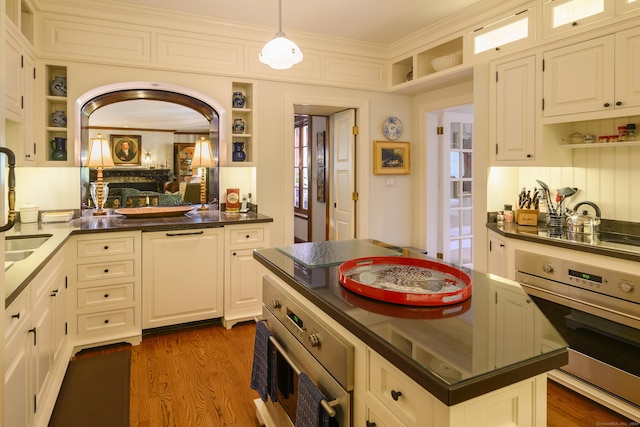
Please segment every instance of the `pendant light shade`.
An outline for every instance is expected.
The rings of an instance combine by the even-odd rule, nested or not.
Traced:
[[[259,61],[277,70],[290,69],[293,65],[300,63],[303,59],[303,54],[299,47],[294,42],[287,38],[285,34],[282,30],[282,13],[281,0],[279,0],[279,29],[274,38],[265,45],[259,55]]]

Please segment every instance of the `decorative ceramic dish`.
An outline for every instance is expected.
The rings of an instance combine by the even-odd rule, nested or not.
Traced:
[[[147,218],[170,217],[183,215],[194,209],[194,206],[188,205],[182,206],[147,207],[127,208],[116,209],[114,212],[125,216],[128,218]]]
[[[461,52],[455,52],[455,53],[435,58],[430,62],[435,71],[440,71],[458,65],[462,63],[462,56]]]
[[[405,305],[422,306],[439,306],[459,303],[471,297],[471,278],[464,272],[454,267],[443,263],[421,259],[405,257],[370,257],[355,259],[341,264],[339,268],[340,283],[346,288],[360,295],[381,301]]]
[[[397,117],[391,116],[384,121],[383,126],[383,133],[387,139],[395,141],[399,139],[403,132],[403,123]]]

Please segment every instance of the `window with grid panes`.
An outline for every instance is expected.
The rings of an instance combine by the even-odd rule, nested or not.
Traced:
[[[310,120],[309,116],[303,115],[297,115],[295,119],[294,166],[294,208],[295,214],[308,217],[309,213],[309,207],[310,194],[309,185],[311,178],[310,173],[311,146],[310,148]]]

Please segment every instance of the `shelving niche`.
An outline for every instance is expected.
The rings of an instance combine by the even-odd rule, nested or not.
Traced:
[[[601,119],[549,124],[545,125],[545,135],[554,138],[562,148],[570,149],[620,147],[640,145],[640,135],[638,132],[640,129],[640,116],[628,116],[624,117]],[[614,135],[618,134],[618,126],[626,125],[631,123],[636,124],[636,135],[634,140],[600,143],[598,141],[598,137],[602,135]],[[578,132],[585,136],[588,133],[594,135],[595,139],[594,143],[570,144],[569,137],[573,132]]]
[[[66,144],[67,153],[66,162],[72,157],[69,154],[68,126],[55,126],[53,122],[53,114],[57,111],[62,111],[68,121],[68,112],[67,97],[53,94],[51,87],[52,83],[56,77],[63,77],[66,81],[67,75],[67,68],[63,66],[51,65],[46,65],[45,91],[46,95],[45,123],[46,135],[44,151],[46,155],[45,161],[51,161],[56,163],[60,163],[66,160],[52,160],[53,149],[50,142],[56,138],[66,138]]]
[[[23,35],[30,44],[33,45],[34,37],[34,17],[32,11],[32,9],[27,1],[23,0],[6,0],[5,12],[9,22],[11,22]]]
[[[436,45],[407,57],[402,58],[397,61],[392,63],[391,70],[391,85],[395,86],[416,81],[425,80],[431,77],[460,68],[464,61],[464,56],[461,64],[444,70],[436,71],[431,64],[432,59],[458,52],[463,56],[463,37],[461,36],[438,45]]]
[[[255,127],[254,110],[255,100],[253,90],[253,84],[249,82],[232,82],[232,94],[236,92],[241,92],[245,97],[245,103],[243,108],[233,107],[229,133],[230,137],[226,151],[226,166],[248,166],[255,163]],[[245,160],[240,160],[234,159],[233,151],[235,142],[240,142],[244,144]],[[234,124],[238,119],[244,121],[244,131],[236,133],[234,133]]]

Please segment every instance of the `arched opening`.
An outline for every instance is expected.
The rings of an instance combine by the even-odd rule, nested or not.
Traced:
[[[103,121],[99,126],[94,126],[91,120],[91,115],[108,105],[110,110],[117,111],[119,107],[136,103],[136,114],[145,114],[145,107],[154,104],[165,104],[172,111],[176,111],[175,120],[181,120],[178,111],[187,110],[191,116],[201,117],[202,121],[194,127],[193,134],[204,135],[209,139],[216,159],[218,158],[220,144],[224,139],[224,130],[219,125],[224,122],[225,111],[217,101],[189,89],[170,85],[165,85],[134,82],[122,84],[111,85],[95,89],[78,98],[76,105],[76,153],[78,163],[83,167],[86,160],[92,129],[102,127],[117,129],[117,122],[107,126]],[[218,200],[219,194],[219,166],[208,168],[207,185],[207,201]],[[87,206],[90,197],[88,190],[91,178],[91,172],[89,168],[81,167],[81,206]],[[126,168],[126,174],[132,176],[138,174],[145,176],[156,176],[147,172],[154,167],[141,165]],[[172,123],[164,123],[168,129],[180,129],[176,121]],[[168,167],[173,170],[172,160]],[[168,148],[169,152],[173,153],[172,148]]]

